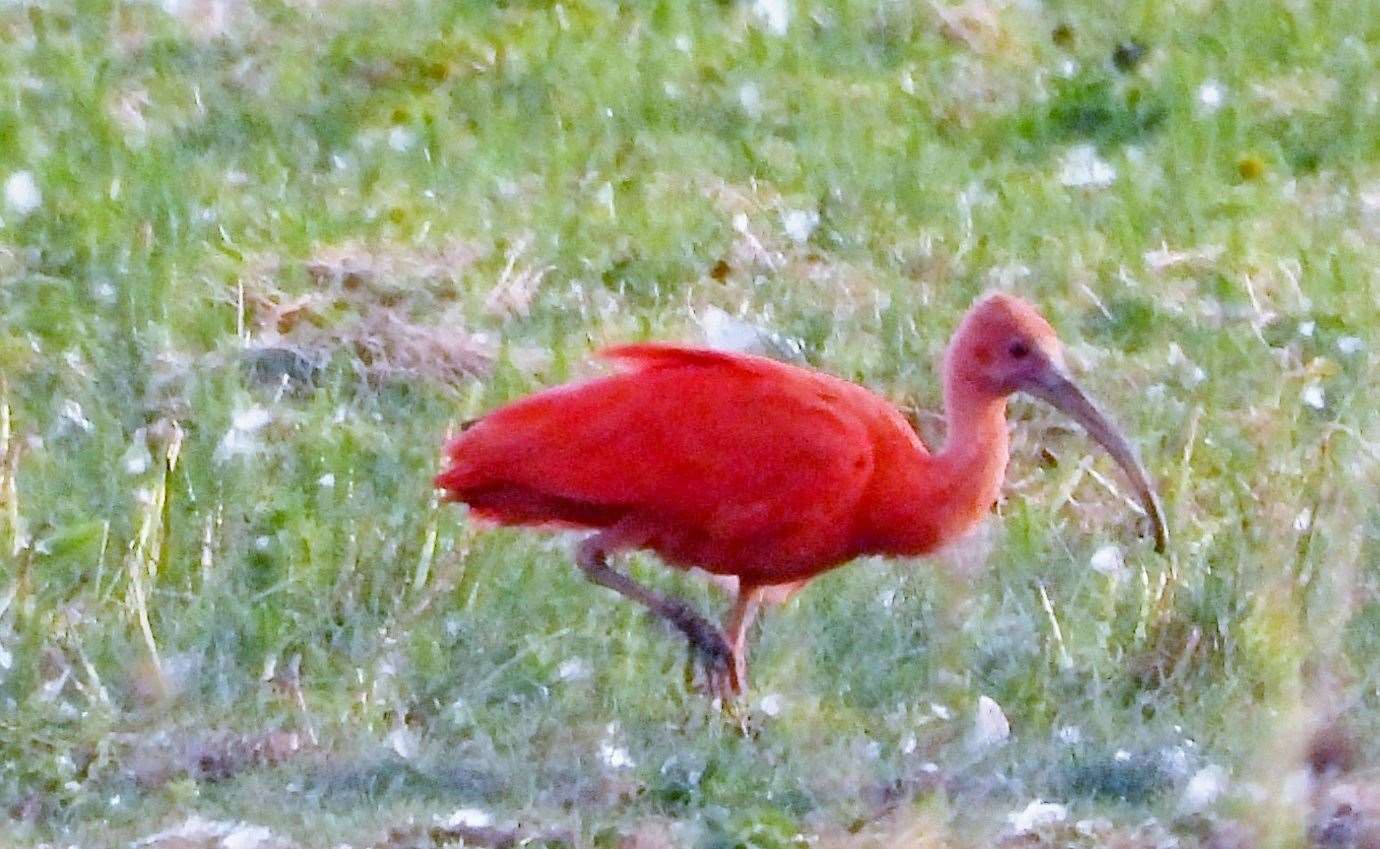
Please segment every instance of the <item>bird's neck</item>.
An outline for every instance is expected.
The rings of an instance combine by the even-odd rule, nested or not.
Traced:
[[[945,392],[946,434],[943,446],[933,457],[930,475],[939,489],[952,494],[950,500],[961,512],[978,511],[974,523],[989,511],[999,494],[1009,455],[1009,447],[1005,397],[982,392],[960,382],[949,380]]]
[[[968,384],[951,379],[946,381],[945,404],[947,431],[943,446],[935,454],[915,458],[914,462],[897,463],[886,502],[886,517],[880,517],[876,549],[877,553],[908,556],[930,553],[965,535],[987,516],[1000,493],[1008,457],[1008,442],[1005,398],[977,391]]]

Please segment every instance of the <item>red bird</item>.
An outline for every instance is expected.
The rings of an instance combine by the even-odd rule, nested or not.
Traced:
[[[712,691],[726,698],[746,686],[746,633],[763,597],[784,597],[818,575],[864,554],[911,556],[930,553],[970,530],[989,512],[998,497],[1008,459],[1006,398],[1019,390],[1044,400],[1072,417],[1122,465],[1151,520],[1157,551],[1166,545],[1166,529],[1155,493],[1132,447],[1064,373],[1061,348],[1052,328],[1030,304],[999,293],[978,301],[962,322],[946,353],[943,378],[947,433],[943,448],[931,454],[893,404],[861,387],[822,373],[752,356],[655,344],[620,345],[601,353],[626,368],[611,376],[543,391],[489,413],[447,445],[450,466],[435,479],[449,500],[467,503],[474,515],[508,525],[572,527],[595,530],[579,547],[577,562],[589,579],[641,603],[682,631],[704,664]],[[633,549],[652,549],[667,563],[737,578],[738,595],[722,631],[679,601],[663,597],[610,566],[609,556]]]

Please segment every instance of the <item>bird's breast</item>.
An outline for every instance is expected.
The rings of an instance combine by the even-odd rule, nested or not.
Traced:
[[[850,533],[839,527],[800,527],[789,531],[752,535],[722,535],[701,527],[692,527],[677,522],[649,523],[644,547],[655,552],[666,562],[681,568],[699,568],[715,574],[734,576],[747,585],[771,585],[810,578],[843,564],[855,556]]]

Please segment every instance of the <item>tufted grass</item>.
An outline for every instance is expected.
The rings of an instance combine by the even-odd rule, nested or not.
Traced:
[[[735,847],[992,845],[1034,798],[1067,803],[1070,820],[1031,837],[1050,846],[1171,837],[1193,846],[1241,831],[1260,845],[1300,845],[1317,816],[1304,789],[1307,739],[1342,715],[1361,767],[1375,754],[1380,619],[1374,427],[1380,252],[1380,22],[1362,3],[1060,2],[1032,3],[791,2],[788,28],[776,35],[749,4],[702,2],[138,3],[58,0],[0,9],[0,446],[0,794],[16,844],[122,845],[195,816],[257,823],[305,847],[432,839],[415,825],[466,807],[575,834],[581,845]],[[923,412],[938,409],[935,365],[954,322],[976,295],[995,286],[1038,301],[1069,345],[1072,367],[1132,434],[1164,492],[1175,541],[1164,558],[1139,541],[1114,468],[1054,414],[1017,400],[1007,496],[979,541],[939,561],[862,562],[830,574],[764,621],[756,637],[750,737],[685,688],[683,647],[641,613],[577,577],[565,538],[476,529],[429,491],[442,437],[461,419],[537,388],[592,373],[598,344],[646,338],[699,340],[711,306],[792,339],[807,360]],[[701,581],[635,558],[637,575],[718,612],[724,601]],[[974,716],[985,695],[1011,723],[1005,744],[978,746]],[[1200,812],[1183,800],[1194,776],[1221,767],[1227,789]]]

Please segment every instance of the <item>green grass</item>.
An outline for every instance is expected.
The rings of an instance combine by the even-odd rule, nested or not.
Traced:
[[[195,815],[260,823],[305,846],[359,845],[465,806],[576,834],[582,846],[654,845],[767,849],[813,834],[825,845],[991,845],[1009,813],[1040,797],[1130,830],[1149,818],[1190,846],[1226,821],[1257,829],[1264,845],[1296,845],[1308,815],[1287,793],[1307,730],[1341,705],[1362,741],[1380,729],[1380,515],[1374,506],[1380,242],[1380,19],[1364,3],[1060,2],[966,6],[968,16],[925,4],[801,0],[783,37],[761,28],[747,5],[713,2],[225,3],[219,32],[190,1],[176,14],[156,4],[62,0],[0,9],[0,181],[27,171],[42,192],[34,211],[0,210],[0,759],[1,841],[119,846]],[[1042,305],[1088,386],[1131,432],[1164,492],[1175,540],[1166,558],[1139,542],[1111,465],[1052,414],[1018,401],[1007,499],[960,575],[930,562],[853,564],[766,616],[754,648],[754,736],[744,736],[683,684],[684,647],[641,613],[578,577],[563,539],[475,528],[430,495],[441,439],[461,419],[540,387],[593,372],[589,351],[612,340],[701,338],[693,316],[714,305],[797,341],[813,365],[862,382],[906,407],[937,408],[936,360],[963,309],[989,287],[1009,287]],[[1234,779],[1207,819],[1179,808],[1190,775],[1215,763]],[[978,751],[970,736],[982,695],[997,700],[1012,724],[1008,744]],[[637,558],[636,573],[717,612],[723,600],[697,581]],[[1081,144],[1116,171],[1108,186],[1070,187],[1060,177]],[[1090,570],[1092,553],[1112,543],[1125,552],[1124,580]],[[271,731],[297,732],[301,750],[264,754]],[[792,211],[819,216],[800,243],[784,225]],[[1112,55],[1133,39],[1147,49],[1135,66]],[[1098,845],[1068,828],[1040,840]],[[625,750],[631,766],[609,766],[604,747]],[[1200,96],[1215,84],[1225,95],[1215,111]]]

